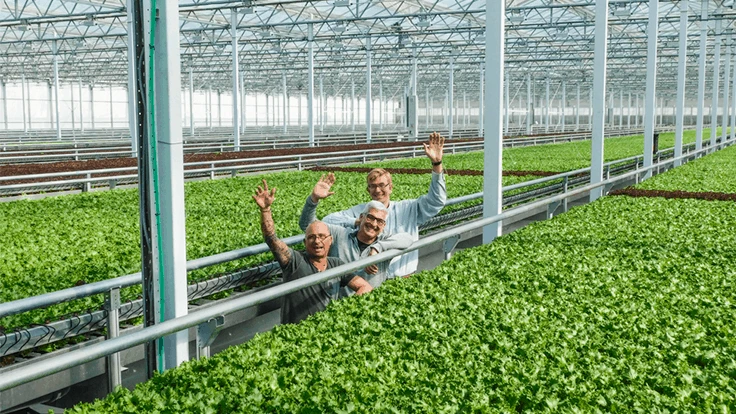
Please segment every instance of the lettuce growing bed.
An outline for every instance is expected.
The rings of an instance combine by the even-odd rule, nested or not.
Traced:
[[[732,146],[687,163],[675,169],[654,177],[639,184],[634,188],[648,190],[664,190],[675,191],[679,190],[693,192],[707,192],[736,193],[736,146]]]
[[[390,282],[371,294],[339,301],[298,325],[283,326],[205,360],[187,363],[138,386],[133,392],[121,390],[102,401],[76,406],[72,412],[356,412],[502,412],[525,411],[615,412],[728,412],[736,409],[736,265],[736,251],[732,247],[736,216],[733,203],[617,197],[608,197],[545,222],[536,223],[501,238],[489,245],[466,250],[433,270]]]
[[[523,171],[538,170],[554,172],[564,172],[589,167],[591,160],[591,141],[575,142],[511,148],[504,148],[503,155],[503,170],[508,171]],[[604,147],[605,155],[605,161],[608,162],[643,154],[643,135],[606,139]],[[469,153],[445,155],[446,164],[456,169],[468,169],[483,170],[483,151]],[[429,161],[423,156],[414,159],[385,161],[361,165],[368,167],[399,168],[427,168]],[[674,147],[674,133],[660,133],[659,149],[664,149]],[[687,144],[695,141],[695,131],[685,131],[683,141]],[[709,136],[709,131],[704,131],[704,136]]]

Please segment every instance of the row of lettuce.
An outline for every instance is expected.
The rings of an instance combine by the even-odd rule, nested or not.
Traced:
[[[0,288],[0,303],[138,272],[140,268],[137,190],[117,190],[109,192],[57,197],[33,201],[20,201],[0,204]],[[273,213],[278,222],[279,236],[299,235],[297,220],[304,199],[320,174],[309,172],[289,172],[222,180],[187,183],[186,191],[187,258],[190,260],[261,243],[257,212],[250,197],[262,178],[267,178],[271,185],[280,189]],[[562,144],[517,148],[505,152],[504,161],[507,169],[526,170],[570,170],[591,158],[581,149],[590,143],[575,142]],[[70,313],[98,308],[105,298],[97,296],[1,319],[0,328],[5,330],[56,319]],[[339,173],[335,187],[336,195],[321,203],[318,216],[340,210],[368,200],[364,174]],[[396,175],[393,198],[397,200],[417,197],[425,192],[430,181],[428,175]],[[448,176],[447,183],[449,198],[482,191],[482,176]],[[269,260],[265,254],[190,273],[190,281]],[[458,169],[470,168],[483,169],[482,153],[445,155],[445,168]],[[607,140],[607,159],[619,158],[633,151],[623,152],[620,148],[637,147],[642,136]],[[428,169],[426,157],[415,159],[386,162],[386,166],[395,165],[410,167],[416,164]],[[122,291],[123,300],[136,298],[140,292],[139,287]],[[504,177],[504,186],[538,177]],[[560,159],[568,161],[556,165]]]
[[[606,197],[544,222],[535,223],[484,246],[464,250],[435,269],[388,282],[371,294],[339,301],[297,325],[282,326],[206,360],[193,361],[158,376],[130,391],[121,389],[101,401],[74,407],[75,413],[114,412],[358,412],[732,412],[736,407],[736,252],[733,248],[736,208],[732,202],[619,197]],[[667,175],[679,175],[677,169],[661,176],[664,183]],[[714,162],[709,156],[692,164]],[[732,180],[724,175],[710,178],[720,181]]]

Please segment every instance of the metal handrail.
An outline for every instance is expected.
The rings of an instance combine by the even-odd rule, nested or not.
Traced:
[[[145,328],[127,335],[111,339],[60,355],[52,359],[26,365],[10,371],[14,375],[6,375],[0,378],[0,390],[5,390],[124,350],[198,325],[214,318],[226,315],[279,298],[291,293],[366,267],[433,244],[513,217],[593,190],[632,177],[647,173],[662,166],[658,163],[597,183],[589,184],[568,192],[515,208],[494,216],[475,220],[465,224],[427,236],[415,242],[404,250],[390,250],[324,271],[231,300],[218,303],[204,309]],[[711,149],[705,148],[699,151],[668,160],[667,163],[686,159]]]

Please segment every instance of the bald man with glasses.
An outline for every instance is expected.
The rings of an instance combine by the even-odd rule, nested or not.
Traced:
[[[366,204],[358,217],[357,228],[350,228],[325,223],[333,239],[328,255],[337,257],[348,263],[363,258],[391,249],[403,249],[409,246],[413,240],[411,235],[407,233],[400,233],[392,234],[384,233],[388,212],[385,206],[379,202],[373,201]],[[307,199],[301,213],[299,224],[304,231],[317,220],[316,209],[319,201],[334,194],[330,189],[336,180],[334,174],[330,173],[322,176]],[[389,262],[385,261],[378,264],[369,266],[355,273],[364,279],[374,288],[379,287],[388,277]],[[344,290],[342,295],[348,295],[352,293]]]
[[[275,226],[271,211],[271,206],[275,199],[276,188],[269,189],[265,178],[253,197],[261,212],[261,228],[265,241],[281,267],[284,282],[290,282],[346,263],[338,257],[328,257],[328,252],[332,244],[332,236],[327,225],[319,221],[315,221],[306,229],[305,238],[305,252],[298,252],[292,249],[276,236]],[[326,281],[289,294],[282,298],[281,315],[281,323],[296,323],[319,311],[324,310],[330,301],[338,298],[338,287],[345,287],[359,295],[369,292],[373,289],[364,279],[351,273],[341,277]]]

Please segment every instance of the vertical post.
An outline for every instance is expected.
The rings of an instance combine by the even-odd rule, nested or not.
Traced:
[[[25,75],[21,73],[21,93],[23,118],[23,129],[24,133],[28,133],[28,126],[26,110],[26,98]]]
[[[464,129],[467,125],[468,111],[466,90],[464,88],[463,91],[463,108],[462,121],[463,127]]]
[[[112,339],[119,336],[119,310],[121,302],[120,299],[120,288],[113,288],[106,299],[105,308],[107,312],[107,339]],[[107,356],[108,392],[112,393],[116,388],[122,385],[120,353],[114,353]]]
[[[366,142],[371,144],[372,124],[371,116],[372,98],[372,63],[371,38],[369,35],[366,40],[366,105],[366,117],[365,121],[366,125]]]
[[[382,76],[379,80],[379,130],[383,130],[384,126],[385,108],[385,106],[383,93]]]
[[[126,13],[127,41],[127,59],[128,75],[127,84],[128,88],[127,92],[128,126],[131,139],[131,156],[136,159],[138,155],[138,132],[137,99],[137,91],[135,55],[135,22],[133,12],[136,0],[127,0]],[[83,112],[81,105],[81,80],[80,83],[80,112]]]
[[[110,111],[110,128],[114,130],[114,118],[113,97],[113,86],[114,85],[110,84],[110,93],[109,97]]]
[[[576,86],[576,99],[577,97],[576,104],[575,114],[576,124],[575,131],[578,131],[580,128],[580,108],[581,104],[580,95],[580,86],[579,82]]]
[[[429,91],[429,87],[425,88],[425,114],[426,112],[425,121],[425,127],[428,131],[430,127],[431,109]]]
[[[527,73],[526,77],[527,93],[527,99],[526,103],[527,105],[526,112],[527,110],[526,121],[526,133],[531,135],[532,129],[532,95],[531,74]]]
[[[481,61],[479,71],[479,121],[478,125],[479,131],[479,136],[484,136],[484,99],[485,101],[484,92],[485,70],[484,66],[484,62]],[[506,127],[506,132],[508,135],[508,121]]]
[[[657,49],[658,29],[658,0],[650,0],[648,4],[649,6],[649,14],[647,32],[647,62],[646,85],[645,95],[644,148],[644,167],[650,167],[653,163],[653,136],[655,128],[656,90]],[[652,174],[651,170],[644,173],[644,179],[650,178]]]
[[[308,80],[307,103],[307,118],[309,142],[309,147],[314,147],[315,143],[314,130],[314,50],[313,29],[313,25],[311,22],[308,26]]]
[[[628,92],[628,98],[627,117],[627,128],[631,130],[631,122],[632,102],[632,96],[631,92]]]
[[[161,320],[168,320],[188,314],[187,286],[183,167],[183,144],[181,130],[181,89],[178,2],[169,0],[158,3],[158,21],[155,40],[155,59],[156,71],[154,75],[156,111],[156,138],[159,151],[158,168],[160,201],[160,263],[164,266],[159,271],[160,282],[164,304]],[[163,369],[173,368],[189,359],[188,330],[163,337],[164,354]]]
[[[57,40],[53,40],[53,61],[54,83],[54,107],[56,127],[56,134],[57,140],[62,140],[61,133],[59,110],[59,83],[58,60],[58,49]]]
[[[550,79],[548,76],[545,80],[546,85],[545,104],[545,121],[544,119],[545,127],[545,133],[549,133],[550,119],[550,104],[551,106],[550,97]]]
[[[712,95],[711,118],[711,125],[710,148],[707,152],[712,152],[715,148],[717,138],[718,116],[718,109],[719,107],[718,100],[720,81],[720,70],[721,48],[721,21],[719,18],[715,23],[715,38],[714,47],[713,72]],[[720,10],[720,6],[715,13],[719,14]]]
[[[91,84],[87,87],[89,87],[90,103],[90,108],[91,128],[95,130],[95,112],[94,107],[95,109],[94,90],[94,86],[95,85]]]
[[[723,109],[721,138],[721,146],[724,146],[728,135],[729,115],[729,110],[730,84],[729,80],[731,68],[731,46],[728,38],[725,47],[724,62],[725,60],[724,75]]]
[[[189,101],[190,123],[190,135],[193,136],[194,134],[194,121],[193,98],[193,70],[190,65],[188,76],[189,74]]]
[[[82,84],[81,79],[82,78],[78,79],[79,98],[80,106],[80,128],[81,132],[84,132],[85,128],[84,123],[84,109],[83,105],[82,88]]]
[[[417,83],[417,59],[415,55],[412,59],[412,64],[410,92],[409,102],[411,103],[409,113],[411,117],[409,124],[410,124],[410,135],[414,140],[418,140],[418,128],[419,124],[418,111],[419,105]]]
[[[240,104],[241,109],[240,114],[241,120],[240,124],[241,128],[241,134],[245,134],[246,130],[246,99],[245,76],[245,71],[240,71],[240,84],[239,82],[240,87],[241,105]]]
[[[325,116],[325,102],[323,84],[323,75],[324,74],[320,73],[319,80],[320,101],[319,108],[319,118],[320,132],[322,133],[324,132]]]
[[[483,217],[487,218],[500,214],[502,209],[502,161],[503,115],[502,111],[503,101],[504,75],[505,1],[486,0],[486,44],[485,61],[486,65],[485,81],[487,89],[485,108],[484,160],[483,207]],[[483,228],[483,243],[489,243],[502,234],[502,222],[496,222]]]
[[[285,70],[282,74],[283,99],[283,113],[284,117],[283,124],[283,132],[285,135],[288,131],[288,118],[289,118],[287,113],[289,108],[289,99],[287,89],[286,75]]]
[[[4,80],[3,80],[1,81],[0,82],[0,93],[2,93],[3,101],[3,118],[4,130],[8,131],[8,111],[7,100],[8,102],[6,84]]]
[[[354,133],[355,129],[355,123],[356,119],[355,112],[355,83],[351,76],[351,101],[350,110],[351,116],[350,114],[351,124],[351,129]]]
[[[623,89],[620,89],[619,94],[620,111],[619,116],[619,128],[622,129],[623,127],[624,105],[624,94]]]
[[[679,5],[680,7],[680,27],[679,40],[678,63],[677,89],[676,106],[676,125],[675,138],[674,157],[677,158],[681,156],[682,152],[684,122],[684,110],[686,79],[687,39],[688,11],[688,0],[681,0]],[[681,161],[675,161],[675,167],[679,166],[682,162]]]
[[[592,129],[591,183],[599,183],[603,181],[603,167],[605,108],[606,86],[607,49],[608,27],[608,0],[598,0],[595,5],[595,38],[592,105],[593,106]],[[602,194],[602,188],[598,187],[590,192],[590,201],[596,201]]]
[[[221,90],[217,90],[217,101],[218,121],[218,127],[222,127],[222,103],[221,94],[222,94]]]
[[[731,130],[730,139],[732,140],[736,139],[736,38],[732,38],[732,43],[734,59],[732,73],[733,71],[732,80],[732,91],[731,114]]]
[[[451,56],[449,63],[449,74],[448,97],[448,110],[449,130],[448,134],[449,138],[453,138],[453,127],[454,109],[453,104],[454,100],[453,96],[454,88],[454,57]]]
[[[50,81],[47,83],[48,99],[49,128],[53,128],[54,122],[54,116],[55,112],[53,100],[53,83],[54,82]],[[29,98],[30,96],[30,90],[29,92]]]
[[[567,102],[566,87],[566,83],[563,79],[562,84],[562,89],[561,110],[561,131],[564,132],[566,123],[565,120],[565,114]]]
[[[239,82],[238,45],[238,38],[239,36],[237,28],[238,22],[238,9],[234,7],[231,11],[231,20],[230,24],[232,45],[232,99],[233,139],[234,151],[240,151],[240,91]]]
[[[509,134],[509,126],[510,112],[509,108],[510,88],[510,78],[507,74],[504,83],[504,134],[507,135]]]

